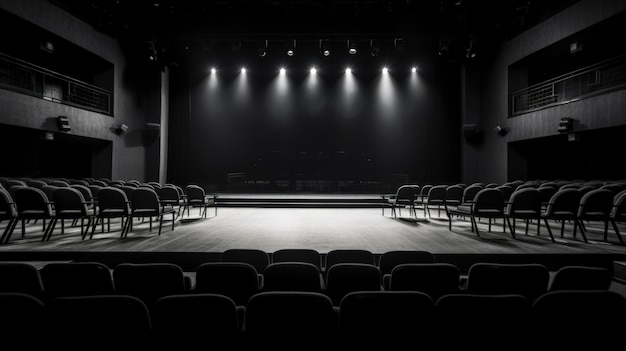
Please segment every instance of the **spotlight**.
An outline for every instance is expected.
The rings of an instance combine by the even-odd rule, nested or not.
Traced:
[[[328,40],[320,40],[320,53],[324,55],[324,56],[328,56],[330,55],[330,51],[329,44]]]
[[[346,68],[345,71],[346,74],[351,74],[352,70],[351,72],[351,68]]]
[[[416,68],[415,66],[411,68],[411,72],[415,73],[417,70],[417,66]]]
[[[294,41],[289,41],[287,44],[287,55],[289,56],[293,56],[295,52],[296,42],[296,40],[292,40]]]
[[[241,68],[241,73],[244,74],[246,73],[246,68]]]
[[[279,71],[281,75],[284,75],[286,73],[286,69],[283,67],[281,67]]]
[[[314,75],[315,74],[317,73],[317,69],[314,67],[313,66],[310,70],[310,73]]]
[[[357,49],[356,42],[348,40],[347,42],[348,50],[349,54],[353,55],[357,53]]]
[[[216,68],[211,68],[211,73],[214,74],[216,73]]]
[[[371,51],[370,52],[371,56],[376,57],[380,54],[380,44],[378,41],[372,40],[370,42]]]
[[[267,40],[265,40],[260,42],[259,41],[257,52],[260,57],[265,57],[267,53],[267,48],[268,44]]]
[[[387,67],[383,67],[382,69],[382,73],[385,74],[389,73],[388,72],[388,68]]]

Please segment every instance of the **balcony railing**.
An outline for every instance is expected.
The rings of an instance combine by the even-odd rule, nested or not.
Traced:
[[[92,111],[112,115],[112,94],[106,90],[80,81],[0,53],[0,88],[38,97],[51,101],[57,102]]]
[[[514,116],[538,110],[608,92],[626,88],[626,54],[585,68],[524,89],[511,95],[511,116]]]

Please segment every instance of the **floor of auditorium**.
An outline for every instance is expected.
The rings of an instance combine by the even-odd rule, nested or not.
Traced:
[[[161,235],[158,235],[158,221],[153,221],[151,232],[148,220],[135,219],[132,230],[124,240],[120,238],[119,221],[113,220],[110,233],[97,227],[91,239],[81,240],[79,227],[71,227],[67,220],[63,235],[59,223],[50,240],[41,243],[42,224],[28,224],[23,239],[19,223],[8,243],[0,245],[0,256],[10,260],[19,257],[47,256],[69,257],[74,253],[138,253],[201,254],[218,253],[231,248],[255,248],[270,252],[284,248],[312,248],[323,254],[334,249],[365,249],[377,254],[392,250],[427,250],[446,260],[464,257],[485,260],[513,260],[525,258],[537,261],[540,257],[583,263],[587,260],[626,261],[626,247],[619,244],[613,228],[609,226],[607,242],[603,240],[603,224],[590,222],[586,224],[588,242],[584,242],[580,233],[574,238],[572,224],[566,223],[564,237],[560,236],[560,224],[551,223],[556,242],[551,242],[544,222],[537,233],[537,224],[531,224],[526,235],[524,222],[517,220],[516,239],[512,238],[509,230],[503,231],[502,219],[495,220],[489,233],[487,218],[479,221],[480,236],[473,232],[468,218],[453,218],[451,231],[445,213],[432,209],[430,217],[418,208],[416,218],[404,209],[395,219],[389,208],[374,207],[356,208],[246,207],[219,207],[216,214],[214,208],[208,208],[206,218],[199,217],[199,209],[192,209],[190,213],[176,219],[173,231],[170,218],[165,218]],[[619,224],[622,233],[626,233],[626,225]],[[2,231],[7,222],[3,222],[0,226]]]

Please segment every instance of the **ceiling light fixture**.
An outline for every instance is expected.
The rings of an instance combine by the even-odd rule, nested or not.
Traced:
[[[376,40],[371,40],[370,43],[371,50],[370,52],[371,56],[376,57],[380,54],[380,43]]]
[[[324,56],[328,56],[330,55],[330,51],[329,44],[328,40],[322,39],[324,40],[320,40],[320,53]]]
[[[347,43],[348,49],[348,53],[352,55],[356,54],[357,52],[357,47],[356,42],[348,40]]]
[[[289,56],[293,56],[295,52],[296,42],[296,40],[292,40],[294,41],[288,41],[287,44],[287,55]]]
[[[268,41],[266,40],[264,40],[259,42],[257,52],[260,57],[265,57],[267,53]]]

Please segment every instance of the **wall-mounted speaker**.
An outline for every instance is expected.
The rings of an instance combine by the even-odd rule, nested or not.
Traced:
[[[58,116],[57,118],[57,122],[59,130],[65,132],[70,131],[71,129],[70,123],[68,117],[64,116]]]
[[[129,127],[125,124],[120,124],[122,125],[117,126],[116,130],[115,130],[117,134],[122,134],[127,132]]]

